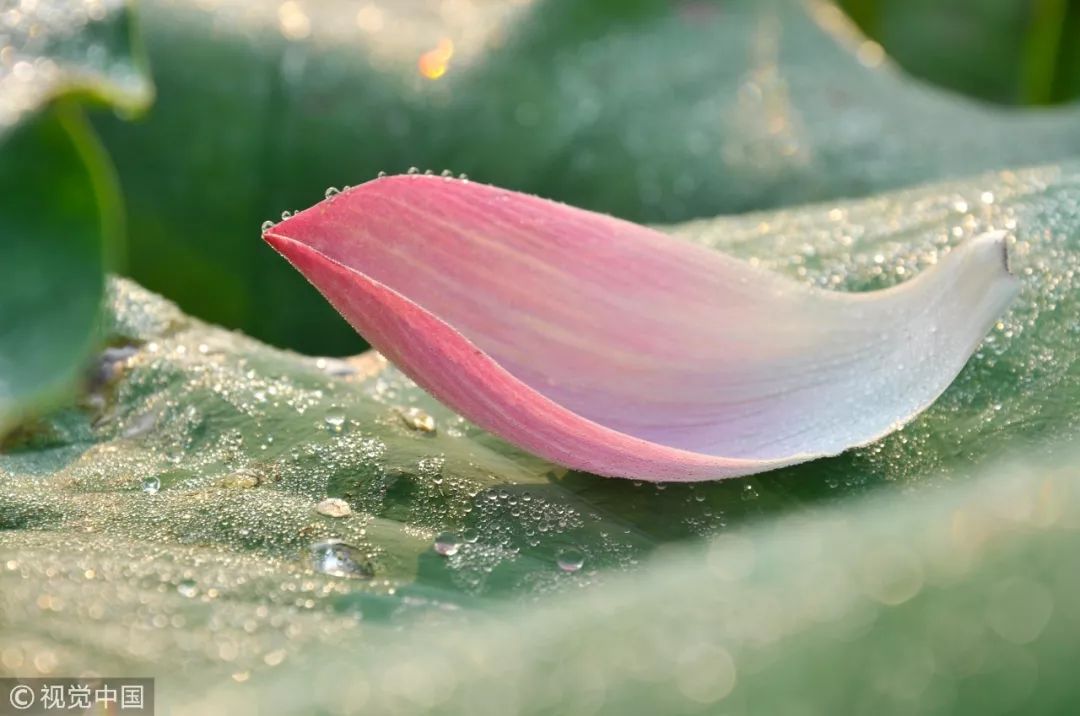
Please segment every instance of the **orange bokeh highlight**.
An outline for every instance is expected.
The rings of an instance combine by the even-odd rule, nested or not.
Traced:
[[[443,38],[438,43],[436,47],[420,55],[418,62],[418,68],[421,75],[429,80],[437,80],[445,74],[454,52],[453,42],[448,38]]]

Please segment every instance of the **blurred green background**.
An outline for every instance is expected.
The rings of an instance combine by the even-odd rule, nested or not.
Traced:
[[[863,31],[882,44],[890,55],[913,76],[974,97],[1003,104],[1049,104],[1067,101],[1080,95],[1080,3],[1069,0],[842,0],[842,6]]]
[[[128,209],[129,241],[124,272],[200,317],[301,352],[343,356],[366,346],[311,288],[257,239],[260,223],[319,202],[326,187],[363,183],[379,171],[446,170],[638,221],[662,223],[871,193],[934,179],[1057,159],[1080,151],[1075,118],[980,106],[982,100],[1011,105],[1067,101],[1079,92],[1077,3],[1041,0],[849,1],[845,8],[910,74],[951,91],[937,93],[891,72],[879,49],[853,34],[825,3],[637,0],[553,0],[500,3],[265,3],[208,5],[152,0],[141,5],[141,22],[158,99],[137,123],[99,116],[94,123],[117,166]],[[434,78],[417,68],[446,42],[456,42],[456,53]]]

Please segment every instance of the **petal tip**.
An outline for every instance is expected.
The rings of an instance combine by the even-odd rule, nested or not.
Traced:
[[[956,276],[983,286],[1007,287],[1014,291],[1020,286],[1020,278],[1012,271],[1011,254],[1008,244],[1008,232],[1001,230],[994,230],[976,236],[954,247],[947,257],[947,261],[961,273]]]
[[[1008,245],[1008,232],[1000,229],[984,233],[972,239],[973,248],[983,247],[982,250],[989,254],[996,255],[1001,266],[1008,275],[1015,276],[1012,270]]]

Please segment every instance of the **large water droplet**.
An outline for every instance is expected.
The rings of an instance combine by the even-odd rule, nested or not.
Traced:
[[[581,550],[574,548],[566,548],[559,550],[556,556],[556,562],[560,570],[569,573],[573,573],[578,571],[583,567],[585,560],[585,555]]]
[[[456,554],[460,547],[460,540],[457,535],[451,532],[442,532],[436,538],[434,542],[433,547],[436,553],[443,556],[452,556]]]
[[[361,561],[358,557],[359,553],[358,549],[340,540],[333,539],[316,543],[311,546],[311,553],[314,568],[318,571],[331,576],[368,579],[374,577],[374,569],[370,563]]]
[[[420,408],[414,407],[400,410],[400,414],[403,421],[411,429],[423,432],[434,432],[436,429],[436,422],[433,416]]]
[[[330,517],[338,518],[347,516],[351,514],[351,508],[347,502],[339,498],[327,498],[316,504],[316,511],[320,514]]]
[[[331,186],[326,189],[324,195],[326,199],[330,199],[340,193],[340,191],[338,188]]]
[[[261,231],[264,232],[269,231],[276,224],[271,220],[267,220],[261,223]]]

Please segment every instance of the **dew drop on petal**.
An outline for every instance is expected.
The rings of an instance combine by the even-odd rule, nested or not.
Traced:
[[[338,188],[331,186],[326,189],[324,195],[326,199],[330,199],[340,193],[340,191]]]
[[[276,224],[271,220],[267,220],[261,223],[261,228],[262,232],[269,231]]]

